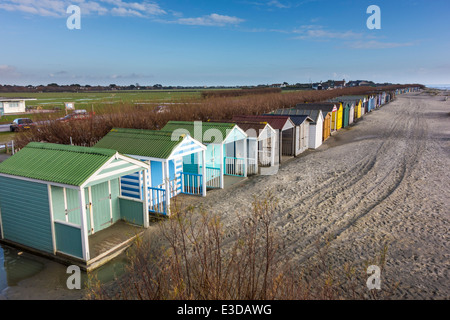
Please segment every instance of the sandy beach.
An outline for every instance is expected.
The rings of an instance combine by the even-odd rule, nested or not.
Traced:
[[[202,205],[206,210],[219,213],[222,217],[227,230],[232,233],[236,215],[250,212],[252,199],[263,195],[270,191],[278,198],[279,208],[276,218],[277,227],[294,259],[300,266],[304,265],[317,254],[317,239],[332,235],[330,255],[334,265],[341,266],[346,262],[362,266],[382,251],[384,244],[388,245],[386,267],[382,280],[386,284],[399,284],[392,297],[396,299],[450,299],[450,249],[449,244],[450,192],[448,187],[450,182],[450,102],[444,100],[443,96],[431,96],[425,93],[413,93],[400,96],[397,100],[367,115],[355,125],[341,130],[316,151],[310,151],[285,165],[273,176],[258,176],[225,190],[210,192],[206,198],[194,202]]]

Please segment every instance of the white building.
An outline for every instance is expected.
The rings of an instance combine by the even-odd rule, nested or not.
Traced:
[[[13,114],[25,113],[26,111],[26,106],[25,101],[31,100],[35,100],[37,99],[19,98],[8,98],[0,97],[0,115]]]

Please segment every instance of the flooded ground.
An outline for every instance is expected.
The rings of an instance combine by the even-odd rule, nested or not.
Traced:
[[[84,299],[86,284],[88,277],[83,271],[81,279],[82,286],[81,290],[68,290],[66,283],[68,278],[71,274],[67,274],[67,267],[61,264],[45,258],[36,256],[4,245],[0,245],[0,300],[21,300],[34,299],[45,300],[68,299],[72,300],[77,299]],[[113,280],[121,275],[125,272],[126,260],[125,253],[109,263],[90,273],[90,275],[96,276],[103,284]]]

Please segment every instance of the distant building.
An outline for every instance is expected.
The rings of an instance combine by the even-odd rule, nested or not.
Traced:
[[[14,114],[25,113],[26,111],[26,106],[25,101],[33,100],[37,100],[35,99],[23,98],[8,98],[0,97],[0,115],[9,114]]]
[[[334,88],[344,88],[346,86],[346,82],[345,79],[342,81],[334,81]]]
[[[324,90],[323,84],[321,83],[316,83],[312,85],[312,89],[317,90]]]

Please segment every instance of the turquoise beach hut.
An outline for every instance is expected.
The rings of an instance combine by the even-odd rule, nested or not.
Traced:
[[[193,195],[206,196],[206,173],[202,166],[205,161],[206,147],[188,135],[183,134],[174,136],[169,132],[135,129],[122,129],[114,128],[94,146],[114,150],[146,163],[147,169],[144,175],[138,173],[121,177],[121,195],[128,198],[144,200],[143,197],[146,193],[142,191],[147,188],[148,204],[149,212],[164,215],[170,215],[170,199],[182,193]]]
[[[135,234],[129,225],[147,228],[149,224],[148,215],[144,201],[124,198],[120,195],[119,179],[128,174],[143,173],[147,167],[144,163],[120,154],[113,150],[32,142],[17,153],[0,164],[0,212],[1,241],[6,244],[72,264],[77,264],[86,269],[94,268],[104,263],[111,256],[123,249]],[[106,236],[111,229],[117,235],[113,237]]]
[[[248,167],[248,155],[247,140],[248,136],[240,127],[233,123],[206,122],[194,121],[170,121],[160,130],[174,134],[188,134],[206,146],[206,156],[203,168],[205,171],[207,188],[213,189],[218,188],[224,188],[225,182],[225,176],[247,177]],[[192,170],[190,167],[185,170]]]

